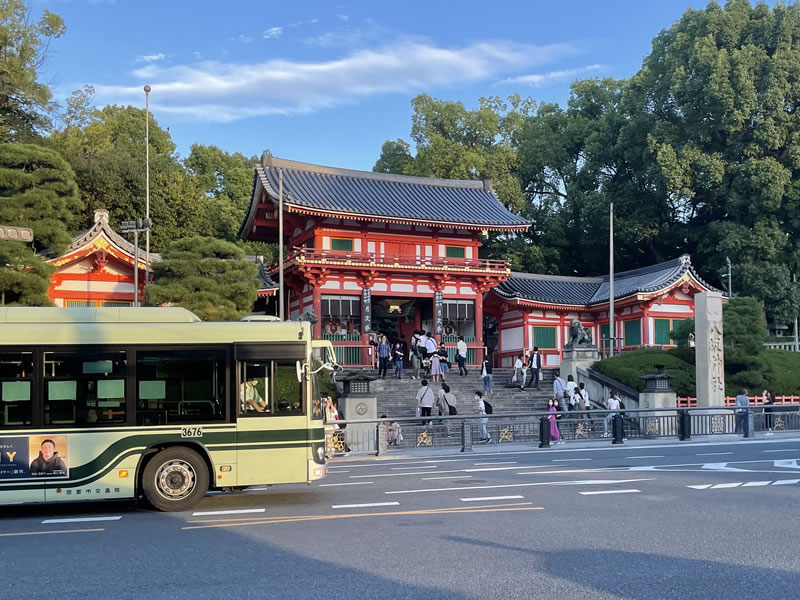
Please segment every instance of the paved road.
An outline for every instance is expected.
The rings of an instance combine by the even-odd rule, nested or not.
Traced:
[[[797,511],[800,506],[800,441],[791,440],[643,447],[539,450],[384,460],[340,460],[331,465],[329,477],[312,486],[291,486],[209,495],[193,512],[166,514],[115,503],[1,509],[0,542],[4,578],[0,599],[43,598],[236,598],[460,599],[529,598],[666,599],[797,598],[800,587]]]

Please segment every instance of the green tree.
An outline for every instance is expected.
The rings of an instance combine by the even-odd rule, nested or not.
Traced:
[[[744,295],[753,295],[765,301],[768,312],[783,319],[792,318],[798,309],[797,290],[791,279],[800,264],[800,244],[798,240],[800,189],[797,176],[800,166],[800,124],[796,114],[800,92],[800,46],[793,42],[800,34],[800,5],[778,3],[772,8],[763,3],[752,6],[748,0],[729,0],[724,8],[712,2],[704,10],[687,10],[678,22],[655,37],[651,53],[629,84],[630,101],[650,116],[649,147],[664,180],[669,202],[678,208],[688,224],[686,240],[697,260],[717,279],[728,255],[734,264],[734,289]]]
[[[723,332],[726,376],[726,387],[730,393],[737,392],[743,387],[756,390],[766,388],[772,376],[766,354],[765,343],[768,337],[763,311],[757,300],[751,297],[734,297],[723,306]]]
[[[90,90],[75,93],[62,120],[66,125],[51,136],[51,142],[66,158],[73,167],[86,208],[82,215],[83,227],[91,225],[93,211],[103,208],[109,210],[112,226],[118,227],[121,221],[144,216],[146,211],[145,162],[145,111],[134,107],[107,106],[87,112],[87,103],[91,101]],[[215,234],[216,226],[209,214],[208,200],[198,186],[196,180],[181,164],[168,131],[159,127],[151,112],[149,125],[150,143],[150,214],[154,224],[151,233],[151,250],[159,251],[173,240],[196,235]]]
[[[68,230],[81,206],[72,170],[57,152],[41,146],[8,143],[0,145],[0,224],[32,228],[34,235],[32,247],[22,243],[8,241],[0,242],[0,304],[49,305],[46,294],[53,269],[33,250],[61,252],[71,240]]]
[[[373,172],[400,174],[404,174],[406,169],[413,161],[413,157],[410,151],[410,145],[405,141],[401,139],[394,140],[387,140],[382,146],[380,155],[373,168]]]
[[[154,264],[154,283],[147,287],[147,300],[150,305],[180,305],[190,310],[203,320],[218,321],[237,320],[251,312],[258,289],[257,266],[244,258],[244,252],[233,243],[212,238],[198,236],[175,241],[164,250],[161,261]]]
[[[238,231],[245,217],[252,196],[254,172],[254,165],[258,162],[255,157],[248,158],[239,153],[230,154],[215,146],[193,144],[189,155],[183,163],[208,201],[208,219],[214,227],[213,236],[233,242],[238,239]]]
[[[65,31],[63,20],[57,15],[45,9],[37,22],[31,22],[30,9],[20,0],[0,0],[0,81],[0,143],[33,141],[48,126],[52,95],[48,86],[39,81],[40,72],[46,62],[50,41],[62,36]]]

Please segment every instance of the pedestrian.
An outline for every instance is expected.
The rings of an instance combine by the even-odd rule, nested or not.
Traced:
[[[455,397],[451,392],[450,387],[445,383],[443,383],[441,389],[437,391],[436,405],[438,410],[439,416],[450,416],[452,413],[452,408],[455,408]],[[450,420],[444,420],[439,422],[445,425],[447,437],[451,437],[451,424]]]
[[[424,378],[421,382],[421,386],[416,395],[417,406],[420,410],[420,416],[423,417],[422,425],[429,424],[433,405],[434,403],[434,392],[428,386],[428,381]],[[423,419],[428,416],[427,420]]]
[[[735,425],[735,433],[748,433],[749,427],[749,422],[748,408],[749,404],[748,389],[742,389],[735,399],[736,410]]]
[[[403,370],[404,352],[401,344],[396,342],[394,352],[394,356],[395,376],[397,379],[401,379]]]
[[[466,367],[467,351],[467,345],[465,341],[463,336],[458,336],[456,361],[457,361],[459,371],[459,375],[463,376],[467,376],[468,372]]]
[[[575,386],[572,391],[570,398],[570,409],[574,412],[583,410],[584,401],[583,397],[582,390],[579,386]],[[575,418],[582,418],[582,415],[580,415]]]
[[[531,376],[530,384],[534,386],[536,390],[539,389],[539,385],[540,371],[542,367],[542,356],[537,346],[534,346],[532,353],[529,356],[528,366]]]
[[[620,402],[616,391],[611,393],[611,395],[606,402],[606,408],[610,411],[616,411],[620,409]],[[608,437],[608,424],[617,412],[609,412],[604,420],[604,432],[603,437]]]
[[[560,433],[557,421],[558,414],[557,404],[556,400],[551,397],[548,401],[548,410],[549,414],[550,439],[558,444],[562,444],[563,442]]]
[[[482,374],[484,390],[484,394],[488,393],[493,395],[493,385],[492,362],[492,354],[488,352],[484,357],[482,365]]]
[[[557,401],[562,411],[566,412],[565,400],[564,399],[566,387],[566,383],[563,378],[560,377],[560,372],[556,372],[556,377],[553,383],[553,396]]]
[[[479,391],[475,391],[475,399],[477,403],[477,408],[476,412],[482,416],[479,420],[480,428],[480,442],[488,444],[492,442],[491,438],[488,432],[488,419],[485,415],[490,414],[490,411],[488,411],[486,401],[483,400],[482,393]]]
[[[386,442],[388,446],[399,446],[399,443],[403,441],[400,424],[395,421],[393,421],[386,424]],[[381,415],[380,419],[387,419],[387,415]]]
[[[391,347],[386,336],[385,335],[381,335],[377,348],[379,363],[379,377],[385,378],[391,354]]]
[[[565,396],[568,401],[568,410],[570,411],[579,410],[573,402],[574,391],[577,386],[576,381],[575,383],[574,378],[572,374],[568,375],[568,376],[565,388]]]
[[[767,431],[766,435],[773,435],[774,419],[774,415],[773,415],[776,398],[774,392],[767,392],[767,396],[764,402],[765,424]]]
[[[420,374],[421,360],[421,347],[422,345],[419,331],[415,331],[412,340],[411,348],[409,357],[411,361],[413,370],[411,378],[415,380],[419,378]]]
[[[442,377],[441,363],[439,354],[435,352],[430,356],[431,365],[430,369],[431,377],[433,382],[441,381]]]
[[[424,347],[425,353],[422,358],[431,358],[437,349],[437,345],[436,341],[432,336],[430,332],[425,334]]]
[[[444,376],[448,373],[451,367],[448,354],[446,349],[444,346],[440,346],[435,353],[439,356],[440,366],[442,373],[442,380],[444,380]]]
[[[585,383],[581,382],[578,389],[582,399],[582,408],[585,412],[591,410],[591,405],[589,397],[588,392],[585,388]],[[584,412],[583,417],[588,420],[592,418],[590,414]]]
[[[344,455],[346,456],[351,453],[351,449],[347,443],[344,432],[347,426],[346,424],[337,423],[338,427],[337,436],[344,449]],[[338,404],[338,400],[335,399],[332,401],[335,415],[334,417],[336,421],[345,421],[346,419],[345,415],[342,409]]]
[[[512,378],[512,385],[523,387],[524,383],[521,380],[523,361],[523,354],[519,354],[516,359],[514,365],[514,374]]]

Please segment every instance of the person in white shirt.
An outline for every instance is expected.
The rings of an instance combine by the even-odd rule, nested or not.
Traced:
[[[569,398],[569,405],[568,410],[578,410],[574,401],[574,392],[577,387],[577,385],[572,375],[568,375],[568,376],[565,388],[567,397]]]
[[[426,355],[425,353],[425,358],[429,358],[436,352],[437,348],[437,344],[435,340],[430,333],[427,333],[424,342],[425,349]]]
[[[566,384],[563,378],[562,379],[559,372],[553,382],[553,397],[558,401],[562,411],[566,412],[566,408],[564,399],[564,395],[566,387]]]
[[[240,404],[242,413],[255,411],[258,412],[269,412],[267,405],[260,395],[256,387],[258,382],[257,378],[252,377],[247,379],[245,383],[241,384],[240,389]]]
[[[617,392],[613,392],[610,398],[606,402],[606,408],[611,411],[615,411],[620,409],[620,403]],[[608,424],[617,412],[611,412],[604,418],[604,437],[608,437]]]
[[[582,409],[587,411],[591,409],[591,405],[588,393],[583,382],[579,383],[579,391],[581,395],[582,401]],[[584,414],[583,416],[585,419],[589,419],[592,417],[588,414]]]
[[[542,367],[542,356],[538,347],[534,346],[533,350],[529,357],[528,366],[531,372],[531,385],[534,385],[536,389],[539,389],[539,385],[540,371]]]
[[[455,396],[451,393],[450,388],[445,382],[441,389],[437,391],[436,405],[440,416],[450,416],[450,406],[455,406],[456,401]],[[451,420],[444,420],[442,421],[446,428],[447,436],[451,436]]]
[[[483,416],[479,419],[480,427],[480,434],[481,436],[480,441],[484,443],[491,443],[491,438],[488,432],[488,417]],[[479,391],[475,391],[475,399],[477,403],[477,408],[476,412],[482,415],[487,415],[486,411],[485,404],[482,398],[482,393]]]
[[[456,358],[459,370],[459,375],[463,376],[467,375],[466,361],[467,355],[467,345],[464,340],[463,336],[459,336],[457,344],[457,353]]]
[[[513,383],[517,384],[522,388],[525,382],[521,380],[523,363],[523,356],[521,353],[516,359],[514,365],[514,370]]]
[[[422,424],[424,425],[430,422],[431,411],[434,404],[434,393],[432,389],[428,387],[428,381],[424,379],[421,382],[421,386],[416,395],[417,406],[420,410],[420,417],[428,417],[428,420],[423,420]]]

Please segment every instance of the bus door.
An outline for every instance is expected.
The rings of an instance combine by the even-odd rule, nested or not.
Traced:
[[[304,383],[298,381],[297,362],[305,359],[305,344],[276,343],[236,348],[237,474],[237,485],[306,482],[308,475],[308,419]]]

